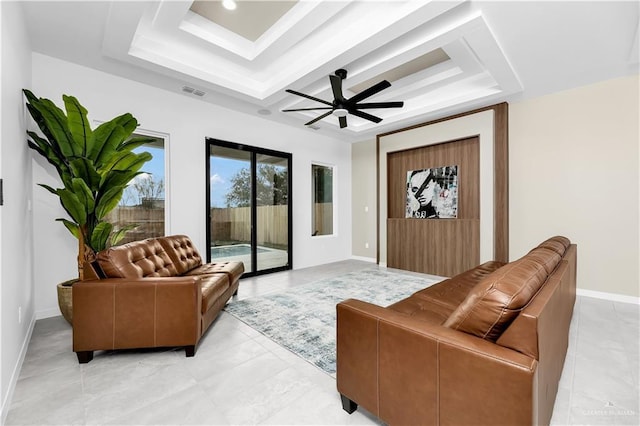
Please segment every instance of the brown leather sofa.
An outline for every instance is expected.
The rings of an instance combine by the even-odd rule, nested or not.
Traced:
[[[244,271],[243,262],[226,262],[203,264],[202,259],[189,237],[182,235],[176,235],[133,242],[110,248],[98,253],[94,262],[85,265],[85,276],[90,278],[73,285],[73,349],[80,363],[90,362],[93,357],[93,351],[122,349],[185,346],[186,357],[194,356],[198,342],[230,298],[237,293],[240,278]]]
[[[345,410],[351,413],[360,405],[390,425],[513,425],[546,424],[550,421],[568,344],[568,333],[575,300],[577,247],[566,238],[558,236],[548,239],[521,258],[508,264],[489,262],[415,293],[411,296],[386,308],[351,299],[337,305],[337,387]]]

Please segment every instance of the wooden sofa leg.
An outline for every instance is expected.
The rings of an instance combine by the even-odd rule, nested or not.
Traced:
[[[238,288],[236,288],[236,289],[232,295],[233,296],[237,296],[238,292]]]
[[[356,403],[345,396],[341,394],[342,407],[348,414],[352,414],[356,410],[358,405]]]
[[[196,349],[194,344],[190,346],[186,346],[185,349],[186,357],[194,357]]]
[[[90,362],[93,358],[94,351],[80,351],[76,353],[77,357],[80,364],[85,364]]]

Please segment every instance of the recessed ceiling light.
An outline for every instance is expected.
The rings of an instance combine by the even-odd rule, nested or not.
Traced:
[[[235,10],[237,6],[235,0],[223,0],[222,3],[223,7],[228,10]]]

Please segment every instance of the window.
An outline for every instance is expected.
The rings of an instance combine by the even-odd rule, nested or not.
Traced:
[[[312,165],[312,236],[333,235],[333,167],[313,164]]]
[[[120,229],[129,225],[138,225],[133,229],[127,232],[119,244],[165,235],[165,142],[164,138],[152,135],[156,139],[133,150],[134,153],[149,152],[153,158],[142,166],[141,173],[132,180],[124,192],[118,207],[109,213],[106,219],[114,225],[114,229]],[[150,136],[134,134],[133,136]]]

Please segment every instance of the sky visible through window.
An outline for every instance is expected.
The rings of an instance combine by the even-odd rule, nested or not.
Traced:
[[[133,150],[134,153],[148,152],[152,155],[152,159],[144,164],[140,170],[142,173],[136,176],[124,193],[121,201],[121,205],[126,206],[133,206],[137,205],[141,202],[140,195],[133,187],[132,183],[151,177],[156,184],[162,181],[164,185],[163,188],[166,188],[165,171],[165,165],[164,146],[160,146],[144,145]],[[165,190],[163,189],[160,193],[154,194],[157,199],[165,199]]]
[[[231,180],[242,168],[249,168],[250,164],[249,160],[241,160],[210,156],[210,197],[211,207],[223,208],[227,206],[225,196],[231,189]]]
[[[160,148],[147,146],[143,146],[138,148],[133,151],[137,153],[144,152],[148,152],[154,157],[150,161],[144,164],[140,171],[151,174],[156,181],[165,180],[164,153],[164,148]]]

